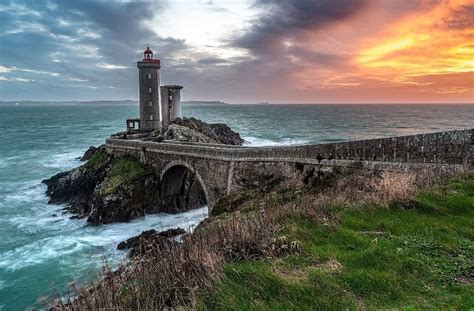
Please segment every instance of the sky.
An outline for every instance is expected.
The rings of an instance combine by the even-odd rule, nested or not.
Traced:
[[[162,65],[161,74],[162,84],[183,84],[182,96],[186,100],[220,100],[232,103],[270,102],[275,103],[474,103],[474,0],[189,0],[151,1],[1,0],[0,5],[0,100],[138,100],[138,71],[136,65],[148,43]]]

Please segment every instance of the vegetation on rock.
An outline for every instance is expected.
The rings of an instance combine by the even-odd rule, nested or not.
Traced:
[[[158,178],[153,171],[134,158],[126,156],[120,157],[113,157],[104,150],[99,150],[83,165],[70,171],[60,173],[49,179],[43,181],[48,187],[46,193],[50,198],[50,203],[61,204],[66,204],[65,210],[74,214],[74,217],[87,218],[88,223],[98,224],[129,220],[150,213],[159,211],[160,203],[159,195]]]
[[[117,191],[120,186],[125,185],[132,182],[137,178],[142,177],[146,175],[153,174],[152,170],[148,169],[136,159],[132,157],[125,156],[117,159],[113,162],[105,180],[103,185],[104,193],[107,194],[111,194]]]

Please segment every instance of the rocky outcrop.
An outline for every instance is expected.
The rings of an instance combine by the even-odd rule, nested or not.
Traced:
[[[241,145],[246,141],[241,138],[239,134],[231,130],[227,125],[218,123],[213,124],[209,124],[194,118],[179,118],[170,123],[167,128],[155,131],[146,139],[156,141],[169,140],[173,140],[191,142],[209,143],[218,144],[237,145]]]
[[[100,151],[104,151],[106,146],[102,145],[98,147],[92,146],[89,147],[80,159],[80,161],[87,161],[95,154]]]
[[[145,231],[143,231],[140,235],[132,237],[126,240],[121,242],[117,245],[117,249],[122,250],[128,249],[129,251],[128,255],[132,258],[134,257],[146,255],[148,252],[154,248],[166,245],[174,242],[170,239],[175,237],[186,233],[185,229],[179,228],[173,228],[165,231],[159,232],[153,229]]]
[[[142,216],[147,213],[158,212],[160,204],[158,188],[158,179],[153,171],[141,164],[138,160],[128,157],[115,158],[103,151],[99,151],[85,164],[70,171],[57,174],[49,179],[43,181],[47,186],[46,194],[50,197],[49,203],[60,204],[66,204],[65,210],[74,214],[76,218],[87,218],[88,222],[95,225],[105,223],[125,221]]]
[[[218,141],[195,130],[178,124],[170,124],[165,132],[162,134],[163,140],[173,140],[189,142],[210,143],[214,143],[215,145]]]

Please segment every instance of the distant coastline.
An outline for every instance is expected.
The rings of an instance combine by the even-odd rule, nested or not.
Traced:
[[[30,106],[51,105],[137,105],[139,101],[129,100],[98,100],[94,101],[0,101],[0,106]]]
[[[228,103],[221,101],[204,101],[192,100],[190,101],[182,101],[182,104],[199,105],[224,105],[228,104]]]

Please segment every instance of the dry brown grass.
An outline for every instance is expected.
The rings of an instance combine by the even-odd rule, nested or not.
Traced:
[[[220,278],[224,262],[235,262],[247,259],[260,259],[275,256],[285,252],[299,252],[299,245],[293,241],[288,241],[278,234],[280,226],[290,217],[311,217],[328,224],[336,220],[332,208],[339,206],[370,205],[387,207],[394,202],[410,202],[421,188],[440,182],[444,176],[433,172],[401,173],[390,172],[374,173],[361,171],[336,178],[331,186],[321,190],[298,191],[294,199],[282,201],[262,198],[260,202],[256,202],[261,209],[252,213],[234,213],[225,217],[219,217],[207,222],[192,234],[184,237],[181,243],[160,242],[139,260],[121,267],[118,271],[105,273],[101,281],[88,287],[73,288],[73,294],[56,302],[54,308],[68,310],[91,310],[108,309],[131,310],[151,310],[186,307],[193,308],[199,295],[211,290],[213,285]],[[278,196],[278,189],[271,195]]]
[[[226,221],[215,222],[194,234],[186,236],[181,243],[162,242],[137,261],[122,267],[116,272],[107,271],[100,282],[87,287],[73,288],[73,295],[58,300],[55,304],[55,309],[71,310],[88,310],[109,309],[132,310],[156,310],[194,305],[197,293],[201,293],[210,289],[214,281],[219,278],[223,262],[270,256],[278,251],[272,238],[277,228],[264,217],[258,215],[250,217],[235,217]]]

